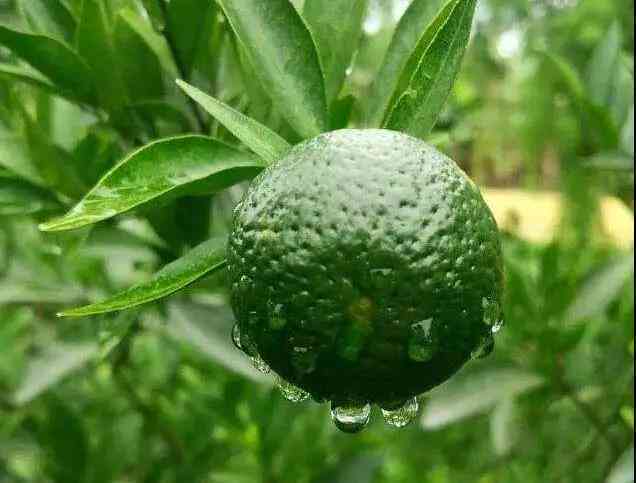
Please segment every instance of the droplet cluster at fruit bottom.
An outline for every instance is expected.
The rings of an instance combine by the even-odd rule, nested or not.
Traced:
[[[242,333],[238,323],[233,326],[231,337],[234,344],[237,348],[247,354],[255,368],[260,372],[267,375],[273,374],[278,388],[285,399],[293,403],[305,402],[311,398],[310,394],[274,373],[264,360],[255,352],[248,350],[252,345]],[[371,405],[367,403],[341,402],[331,402],[331,418],[336,428],[345,433],[353,434],[358,433],[367,427],[371,420]],[[397,428],[403,428],[407,426],[417,418],[420,407],[417,396],[404,401],[384,404],[379,407],[384,420],[387,425]],[[485,318],[484,323],[492,327],[491,333],[486,336],[472,355],[474,359],[481,359],[486,357],[494,351],[494,336],[503,328],[504,322],[499,319],[491,324],[490,320]],[[426,358],[428,344],[417,338],[413,345],[416,360],[422,360]],[[424,321],[417,324],[416,331],[423,331],[427,334],[430,327],[430,321]],[[409,354],[413,357],[410,349]]]

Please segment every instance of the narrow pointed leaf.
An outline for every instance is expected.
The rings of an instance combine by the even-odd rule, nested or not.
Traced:
[[[431,392],[421,420],[423,427],[430,430],[443,427],[472,416],[489,410],[494,406],[507,398],[518,396],[543,385],[544,381],[539,375],[516,368],[487,368],[489,369],[467,371],[457,376]]]
[[[72,14],[65,4],[59,0],[18,0],[18,7],[30,26],[35,32],[47,34],[59,39],[71,42],[76,26],[76,21]]]
[[[408,84],[403,89],[404,81],[400,82],[389,116],[384,124],[386,128],[405,132],[418,137],[424,137],[431,131],[451,91],[468,43],[476,4],[476,0],[451,0],[427,30],[416,50],[416,57],[410,59],[402,75],[402,79],[409,78]]]
[[[353,55],[357,49],[362,31],[363,17],[366,11],[368,0],[307,0],[304,6],[303,15],[314,35],[322,63],[325,77],[325,86],[328,103],[336,98],[340,91]]]
[[[63,379],[84,366],[96,356],[98,351],[98,345],[89,343],[81,344],[63,344],[59,343],[46,349],[41,355],[30,362],[26,374],[17,390],[13,394],[12,401],[19,406],[28,403],[55,385]]]
[[[167,265],[157,273],[149,280],[126,290],[102,302],[65,311],[58,315],[65,317],[80,317],[118,311],[142,305],[165,297],[187,286],[201,278],[225,267],[226,243],[226,238],[213,238],[196,247],[181,258]]]
[[[167,8],[166,22],[168,34],[174,43],[179,63],[182,67],[184,76],[190,78],[198,56],[207,47],[211,33],[212,35],[215,15],[218,8],[215,3],[211,1],[202,3],[198,0],[171,0]]]
[[[74,95],[75,98],[84,102],[93,103],[95,96],[92,80],[92,74],[87,64],[82,60],[80,56],[64,43],[46,36],[19,32],[0,25],[0,45],[3,45],[43,74],[62,91],[68,95]]]
[[[5,77],[15,81],[29,84],[50,93],[55,93],[58,91],[53,84],[44,76],[35,70],[25,66],[2,63],[0,63],[0,77]]]
[[[319,59],[313,39],[303,20],[289,0],[218,0],[231,25],[254,67],[259,79],[278,107],[280,112],[297,132],[307,138],[313,137],[326,130],[328,125],[328,118],[323,77]]]
[[[177,80],[177,84],[187,94],[255,153],[270,163],[276,161],[291,147],[287,141],[265,126],[194,87],[181,80]]]
[[[231,331],[234,320],[231,310],[226,306],[213,309],[192,304],[170,303],[168,310],[169,324],[161,324],[170,336],[195,348],[205,356],[228,370],[257,383],[272,385],[272,378],[260,373],[240,351],[236,350],[231,341]]]
[[[117,56],[117,62],[123,74],[122,78],[126,86],[129,99],[142,100],[160,99],[164,97],[166,85],[164,74],[164,69],[156,52],[152,50],[151,46],[138,30],[140,22],[136,22],[138,14],[127,9],[120,10],[115,19],[113,29],[113,42]]]
[[[51,194],[41,189],[20,180],[8,179],[4,179],[0,178],[0,216],[17,215],[28,215],[44,211],[52,211],[58,208],[58,204]]]
[[[127,24],[131,30],[135,32],[143,41],[156,57],[162,67],[170,77],[174,78],[178,77],[178,69],[173,58],[168,45],[164,37],[156,32],[148,22],[143,19],[140,15],[131,8],[125,8],[118,12],[119,19]]]
[[[0,167],[3,167],[12,173],[38,186],[44,186],[46,183],[29,155],[27,141],[17,136],[0,137]]]
[[[602,106],[607,106],[612,96],[615,85],[615,79],[621,59],[622,35],[620,24],[616,22],[612,26],[606,35],[596,48],[588,67],[587,78],[588,92],[593,103]]]
[[[379,127],[385,117],[392,95],[398,84],[400,77],[424,32],[440,11],[447,0],[414,0],[399,21],[379,72],[372,86],[368,97],[367,124],[373,127]]]
[[[605,483],[634,483],[634,448],[633,443],[623,454],[618,460],[612,469]]]
[[[614,261],[590,277],[582,287],[566,311],[565,321],[568,323],[575,323],[580,322],[588,318],[601,315],[618,296],[630,277],[633,277],[634,271],[634,253],[629,254]]]
[[[93,75],[94,82],[98,87],[98,97],[102,106],[112,111],[119,109],[127,102],[126,89],[119,63],[113,36],[113,28],[103,0],[83,0],[76,37],[76,44],[78,52],[91,68]]]
[[[193,135],[189,135],[156,141],[134,152],[125,158],[106,174],[90,192],[65,216],[41,225],[43,231],[55,231],[73,229],[98,222],[128,211],[136,207],[168,194],[177,195],[185,193],[213,193],[246,179],[253,177],[264,167],[264,163],[253,155],[242,152],[208,137]]]

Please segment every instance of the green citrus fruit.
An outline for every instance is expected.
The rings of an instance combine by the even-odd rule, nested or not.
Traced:
[[[452,160],[418,139],[396,132],[377,130],[344,130],[324,134],[297,146],[255,180],[236,209],[228,252],[233,306],[245,351],[263,360],[284,379],[310,393],[317,400],[379,404],[384,408],[398,407],[400,403],[445,381],[473,356],[486,354],[493,348],[492,335],[499,327],[503,277],[501,249],[497,226],[478,189]]]

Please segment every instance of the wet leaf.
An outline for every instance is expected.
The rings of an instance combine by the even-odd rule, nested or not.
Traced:
[[[313,39],[299,14],[289,0],[218,0],[250,60],[263,86],[280,109],[280,113],[298,133],[307,138],[313,137],[327,130],[328,118],[323,77],[318,56]]]
[[[225,104],[204,93],[198,89],[178,79],[177,83],[181,89],[201,106],[255,153],[270,163],[279,159],[291,146],[285,140],[265,126]]]
[[[366,12],[368,0],[306,0],[304,5],[303,16],[307,22],[316,42],[321,60],[325,78],[325,86],[328,103],[332,101],[338,96],[345,79],[347,70],[357,49],[362,32],[363,17]]]
[[[380,69],[372,86],[368,99],[367,124],[374,127],[379,127],[386,115],[393,92],[397,88],[400,77],[423,34],[440,11],[447,0],[414,0],[400,20],[394,34]]]
[[[62,217],[43,224],[40,228],[45,231],[52,231],[73,229],[98,222],[128,211],[138,206],[168,195],[175,196],[186,193],[213,193],[256,175],[264,166],[263,162],[252,155],[242,152],[208,137],[193,135],[187,135],[154,142],[132,153],[109,171],[87,195],[68,213]]]
[[[402,73],[391,103],[390,113],[384,123],[384,127],[405,132],[418,137],[425,137],[433,128],[451,90],[460,67],[468,43],[476,4],[476,0],[451,0],[427,29]]]
[[[98,351],[98,346],[92,343],[78,344],[65,344],[60,343],[50,346],[41,354],[30,362],[25,376],[21,383],[12,396],[13,402],[18,405],[23,405],[31,401],[55,385],[61,380],[89,363]]]
[[[0,44],[6,47],[19,57],[46,76],[51,82],[67,96],[89,103],[93,103],[95,98],[95,92],[92,80],[92,74],[88,66],[77,53],[64,43],[43,35],[19,32],[0,25]]]
[[[476,371],[467,371],[454,378],[431,392],[428,400],[424,405],[424,411],[422,417],[422,424],[425,429],[437,429],[486,411],[505,399],[520,395],[541,386],[544,382],[542,378],[536,374],[521,369],[511,368],[495,368]]]
[[[187,286],[201,278],[225,267],[226,238],[214,238],[203,243],[190,251],[182,257],[167,265],[159,271],[149,280],[123,291],[104,301],[86,306],[64,311],[58,315],[65,317],[80,317],[118,311],[138,306],[161,299]]]

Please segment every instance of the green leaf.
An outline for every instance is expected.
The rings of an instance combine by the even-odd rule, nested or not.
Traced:
[[[617,21],[612,26],[602,41],[600,42],[595,50],[588,66],[587,77],[588,92],[593,103],[600,106],[608,106],[613,93],[615,84],[614,82],[621,59],[622,34],[620,25]]]
[[[126,8],[118,11],[118,19],[126,23],[133,32],[135,32],[157,59],[162,67],[172,80],[179,76],[179,71],[173,57],[168,44],[163,36],[154,31],[150,24],[131,8]]]
[[[76,46],[78,51],[92,69],[94,83],[98,86],[98,95],[101,105],[112,112],[122,108],[127,101],[126,88],[120,68],[112,31],[112,25],[105,6],[103,0],[83,0],[76,37]]]
[[[610,111],[607,107],[593,103],[590,99],[584,81],[573,66],[565,59],[552,52],[542,51],[540,53],[552,68],[563,83],[578,113],[587,134],[598,142],[600,149],[608,150],[615,149],[618,142],[620,133]]]
[[[307,0],[304,5],[303,16],[307,22],[316,42],[321,60],[325,78],[325,86],[328,104],[338,96],[345,79],[347,70],[357,49],[362,32],[363,19],[367,5],[367,0]]]
[[[432,130],[451,90],[460,67],[469,38],[476,4],[476,0],[451,0],[429,27],[420,41],[413,56],[409,61],[402,74],[389,115],[384,124],[386,128],[405,132],[418,137],[424,137]]]
[[[171,303],[168,312],[169,323],[161,325],[171,337],[194,347],[211,360],[225,368],[249,380],[263,384],[272,385],[273,379],[264,375],[256,370],[242,352],[238,351],[231,342],[231,334],[234,318],[228,307],[218,307],[212,311],[208,308],[199,306],[193,304]]]
[[[223,103],[181,80],[177,80],[177,84],[189,96],[199,104],[211,115],[254,152],[268,162],[271,163],[279,159],[291,146],[285,140],[265,126]]]
[[[36,32],[46,34],[71,43],[76,27],[76,21],[72,14],[63,2],[59,0],[19,0],[18,5],[22,14],[26,19],[31,28]]]
[[[78,174],[75,161],[71,154],[53,143],[33,120],[25,117],[26,135],[30,157],[47,187],[73,199],[79,198],[85,189],[82,181]]]
[[[43,35],[30,34],[12,30],[0,25],[0,43],[9,49],[16,55],[46,76],[52,83],[66,95],[87,103],[94,103],[95,97],[95,92],[90,69],[80,56],[64,43]]]
[[[157,273],[149,280],[117,294],[107,300],[90,305],[61,312],[58,316],[65,317],[81,317],[118,311],[138,306],[161,299],[187,286],[201,278],[225,267],[226,238],[213,238],[194,248],[184,256],[167,265]]]
[[[87,364],[98,353],[98,345],[89,343],[85,344],[63,344],[59,343],[50,346],[41,354],[30,362],[25,376],[20,385],[13,394],[12,400],[16,405],[21,406],[31,401],[55,385],[61,380]]]
[[[198,0],[171,0],[168,5],[166,18],[167,34],[173,41],[178,59],[178,63],[183,67],[183,74],[189,79],[199,55],[206,50],[209,39],[214,29],[215,19],[218,7],[211,1],[202,3]]]
[[[14,65],[12,64],[0,63],[0,77],[5,77],[11,80],[27,83],[50,93],[56,93],[57,91],[54,85],[44,76],[37,71],[26,66]]]
[[[507,397],[496,406],[490,418],[490,434],[493,447],[498,456],[504,456],[510,453],[517,441],[520,435],[520,431],[516,419],[516,403],[514,397]]]
[[[323,77],[317,52],[311,35],[299,14],[289,0],[218,0],[232,27],[250,59],[261,82],[274,101],[276,107],[297,132],[307,138],[313,137],[327,130],[328,118]]]
[[[634,447],[633,445],[626,450],[616,463],[606,481],[606,483],[634,483]]]
[[[27,215],[45,211],[53,211],[59,207],[57,201],[47,192],[39,188],[19,180],[5,179],[0,178],[0,216]]]
[[[571,324],[603,314],[611,303],[616,299],[629,279],[634,273],[634,252],[614,261],[590,277],[580,289],[575,298],[566,311],[565,322]]]
[[[43,231],[55,231],[73,229],[102,221],[169,194],[176,196],[186,194],[207,194],[216,192],[243,180],[251,178],[264,167],[264,163],[252,155],[240,151],[208,137],[193,135],[189,135],[160,140],[147,145],[132,153],[109,171],[87,195],[68,213],[62,217],[40,225]]]
[[[422,36],[441,9],[447,0],[414,0],[399,21],[379,72],[376,77],[368,97],[367,124],[373,127],[380,127],[386,115],[393,93],[397,87],[402,73]]]
[[[117,54],[117,61],[122,73],[126,73],[122,77],[127,87],[128,98],[138,100],[162,99],[165,92],[165,86],[162,66],[156,53],[151,48],[147,41],[139,32],[141,26],[137,14],[127,9],[119,11],[115,19],[113,33],[113,41]],[[150,26],[146,24],[148,28],[152,30]]]
[[[517,396],[543,385],[544,381],[540,376],[520,369],[510,368],[494,368],[480,370],[466,371],[431,392],[422,417],[422,424],[425,429],[437,429],[491,409],[495,405],[507,398]]]
[[[28,148],[26,140],[16,136],[9,137],[0,137],[0,165],[20,177],[38,186],[43,186],[46,184],[36,167],[29,156]]]

